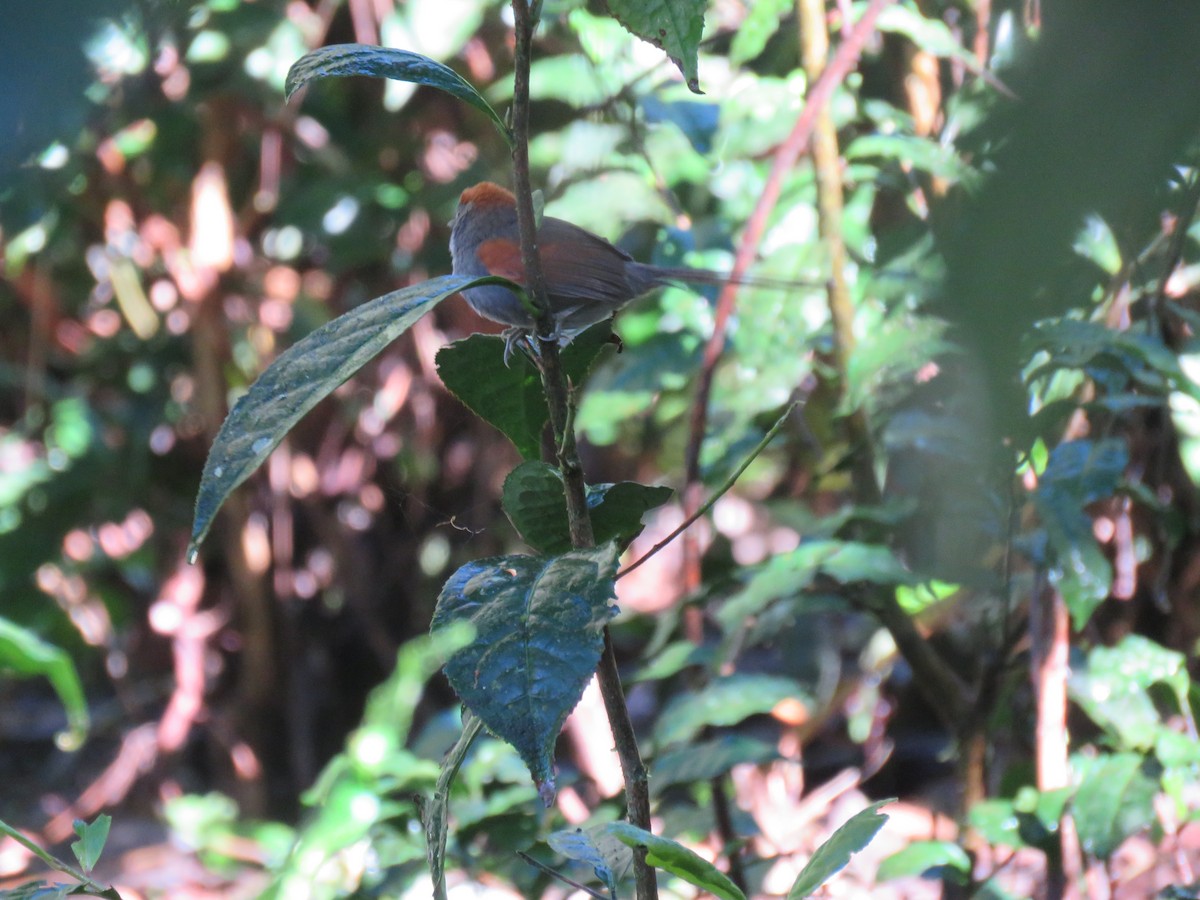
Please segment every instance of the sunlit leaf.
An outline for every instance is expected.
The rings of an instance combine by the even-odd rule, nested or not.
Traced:
[[[1163,683],[1171,688],[1181,709],[1187,709],[1189,680],[1185,656],[1138,635],[1127,635],[1116,647],[1095,647],[1088,655],[1086,667],[1074,667],[1069,683],[1072,697],[1094,721],[1117,739],[1122,749],[1147,751],[1154,747],[1160,734],[1169,731],[1148,691],[1153,685]]]
[[[1072,803],[1073,814],[1083,851],[1107,860],[1125,839],[1147,828],[1155,821],[1154,798],[1158,788],[1158,780],[1148,771],[1152,763],[1137,753],[1114,753],[1094,757],[1072,756],[1071,765],[1080,781]]]
[[[230,494],[253,473],[304,414],[365,365],[430,309],[447,297],[472,284],[492,283],[509,284],[503,279],[450,275],[395,291],[361,305],[317,329],[280,355],[260,376],[229,412],[209,452],[197,497],[188,559],[193,562],[218,510]]]
[[[767,713],[784,700],[808,700],[808,694],[800,684],[792,679],[767,675],[735,674],[717,679],[697,691],[679,695],[670,702],[659,717],[654,730],[656,744],[660,747],[688,740],[706,726],[733,725],[753,715]]]
[[[90,725],[90,718],[84,693],[74,662],[66,652],[44,641],[32,632],[4,618],[0,618],[0,672],[9,671],[25,677],[39,676],[47,678],[66,711],[68,731],[57,736],[57,742],[65,750],[75,750],[83,743]]]
[[[745,18],[734,34],[728,55],[732,64],[739,65],[755,58],[764,50],[768,41],[778,30],[783,19],[795,6],[790,0],[759,0],[748,7]]]
[[[935,56],[957,59],[971,65],[977,64],[975,58],[955,36],[944,22],[931,16],[925,16],[902,4],[890,4],[881,11],[876,21],[876,26],[880,31],[900,34],[906,37],[922,50]]]
[[[839,871],[847,865],[852,855],[867,846],[889,817],[878,812],[881,807],[894,801],[890,799],[878,802],[857,813],[836,830],[816,851],[799,875],[787,895],[787,900],[798,900],[808,897]]]
[[[668,872],[724,900],[745,900],[745,896],[729,878],[712,864],[677,842],[658,836],[625,822],[613,822],[606,826],[607,831],[632,848],[644,847],[647,852],[647,861],[650,865]]]
[[[971,178],[973,170],[959,158],[954,149],[931,139],[913,135],[891,134],[865,134],[854,139],[845,150],[846,160],[875,159],[884,159],[931,174],[954,183]]]
[[[690,90],[701,94],[698,77],[698,49],[704,26],[704,15],[707,4],[702,0],[609,0],[608,7],[613,16],[630,32],[667,52],[670,59],[681,71]]]
[[[511,143],[511,135],[502,118],[473,86],[447,66],[420,54],[404,50],[359,44],[340,44],[323,47],[306,54],[293,64],[288,73],[285,86],[285,98],[289,99],[301,88],[316,78],[358,75],[380,77],[434,87],[455,96],[487,114],[504,137]]]
[[[944,880],[948,877],[963,883],[971,873],[971,861],[965,850],[954,842],[929,840],[913,842],[896,853],[883,860],[876,873],[877,880],[881,882],[899,878],[919,876]]]

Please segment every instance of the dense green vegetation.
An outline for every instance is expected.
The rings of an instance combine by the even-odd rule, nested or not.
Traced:
[[[57,0],[9,28],[0,201],[0,668],[1,894],[31,897],[51,874],[79,894],[170,896],[189,888],[227,896],[565,896],[579,884],[597,896],[806,896],[820,888],[883,896],[1196,895],[1198,587],[1200,380],[1196,366],[1200,103],[1195,100],[1200,13],[1187,4],[958,2],[594,4],[408,0],[140,2],[121,9]],[[460,299],[446,244],[460,191],[488,179],[654,263],[749,272],[772,285],[654,292],[562,349],[535,338],[506,361],[504,341]],[[691,515],[696,524],[645,558]],[[524,27],[541,15],[525,58]]]

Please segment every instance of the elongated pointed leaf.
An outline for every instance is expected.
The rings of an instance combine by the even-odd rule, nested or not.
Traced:
[[[435,634],[459,621],[468,621],[475,626],[475,640],[448,658],[444,671],[463,702],[491,731],[514,746],[525,761],[545,802],[554,795],[552,756],[554,741],[596,668],[603,647],[602,628],[616,611],[608,603],[615,594],[616,547],[611,543],[602,547],[573,551],[554,557],[513,555],[483,559],[465,565],[451,576],[440,593],[430,629]]]
[[[316,78],[358,75],[380,77],[434,87],[455,96],[487,114],[507,141],[511,144],[511,134],[504,121],[476,89],[452,69],[423,55],[405,50],[360,44],[338,44],[320,48],[306,54],[293,64],[288,73],[285,84],[285,99],[289,100],[299,89]]]
[[[820,846],[803,869],[787,895],[787,900],[800,900],[809,896],[847,864],[852,855],[867,846],[889,817],[879,813],[880,807],[894,801],[889,799],[875,803],[853,816],[837,829],[831,837]]]
[[[461,289],[480,283],[510,283],[502,279],[450,275],[395,291],[368,302],[322,326],[280,355],[257,379],[246,394],[239,399],[223,423],[207,458],[197,498],[189,556],[192,562],[217,512],[228,496],[257,469],[303,415],[366,364],[436,304]]]
[[[725,774],[736,765],[747,763],[759,764],[780,758],[780,754],[773,744],[758,739],[740,735],[724,735],[718,738],[700,743],[683,745],[665,752],[658,756],[652,765],[650,782],[652,793],[657,794],[671,785],[704,782]]]
[[[799,699],[806,702],[810,699],[802,686],[793,679],[775,676],[738,673],[717,679],[699,691],[678,696],[662,712],[655,727],[655,743],[659,748],[689,740],[705,726],[733,725],[752,715],[770,712],[778,703],[790,699]]]
[[[668,872],[724,900],[745,900],[745,895],[732,881],[712,864],[677,842],[653,834],[626,822],[613,822],[606,826],[608,831],[630,847],[644,847],[647,852],[647,863]]]
[[[948,841],[915,841],[882,861],[876,873],[876,881],[882,882],[905,877],[934,877],[943,880],[952,878],[957,882],[965,883],[971,871],[971,859],[958,844]]]

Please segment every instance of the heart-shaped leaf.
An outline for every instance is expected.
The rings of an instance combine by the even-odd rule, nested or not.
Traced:
[[[475,626],[475,640],[449,657],[445,667],[447,677],[463,702],[491,731],[513,745],[526,763],[547,804],[554,796],[552,757],[554,741],[594,672],[603,647],[602,630],[615,611],[609,602],[615,595],[616,547],[611,543],[601,547],[575,550],[553,557],[513,555],[476,560],[463,566],[442,586],[430,629],[433,634],[464,620]]]

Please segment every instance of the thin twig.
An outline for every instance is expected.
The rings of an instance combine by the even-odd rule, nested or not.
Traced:
[[[799,403],[793,402],[776,421],[771,428],[737,468],[710,497],[665,538],[656,544],[644,555],[620,571],[617,575],[618,579],[635,570],[668,545],[711,509],[722,496],[729,491],[744,472],[765,449],[778,433],[787,419]]]
[[[600,900],[610,900],[606,895],[575,881],[543,863],[523,851],[517,851],[517,855],[523,860],[551,876],[574,888]]]
[[[108,890],[94,881],[86,874],[67,863],[58,859],[22,833],[0,819],[0,832],[16,841],[50,867],[75,879],[88,889],[97,892],[103,892]]]

